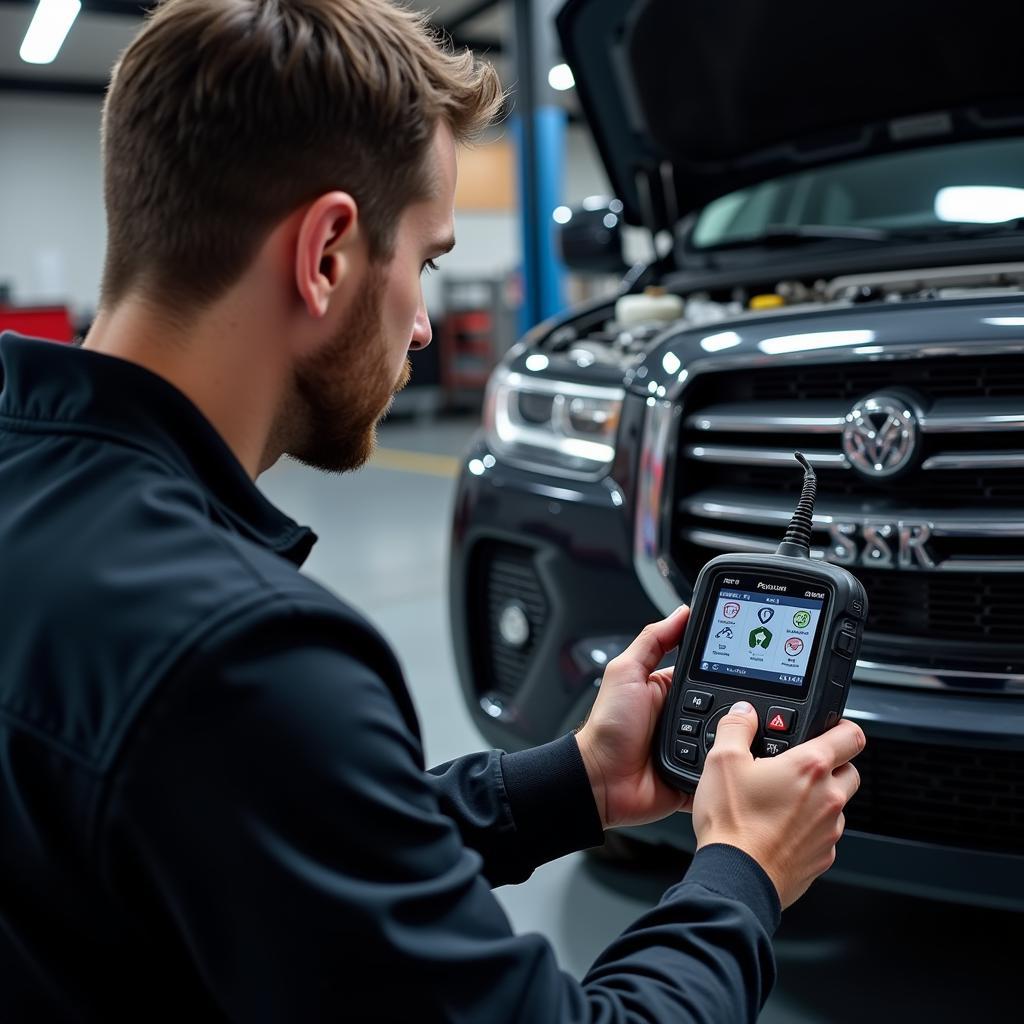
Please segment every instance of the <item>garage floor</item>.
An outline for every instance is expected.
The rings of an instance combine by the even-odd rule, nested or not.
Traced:
[[[448,534],[456,460],[475,426],[469,419],[429,422],[396,421],[383,425],[377,459],[357,474],[333,478],[285,460],[263,477],[260,484],[275,503],[321,536],[305,569],[369,616],[392,642],[403,664],[420,713],[429,763],[438,763],[483,745],[462,703],[449,642],[446,595]],[[776,940],[780,980],[760,1019],[765,1024],[880,1024],[884,1022],[1009,1021],[1022,1019],[1021,978],[1024,974],[1024,915],[956,907],[820,882],[786,915]],[[516,930],[541,932],[552,941],[563,968],[578,978],[608,941],[653,903],[677,875],[670,869],[657,873],[608,868],[579,853],[543,867],[525,884],[496,891]]]

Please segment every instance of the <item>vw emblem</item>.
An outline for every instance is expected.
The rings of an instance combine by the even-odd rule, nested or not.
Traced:
[[[917,454],[919,435],[919,413],[913,401],[896,393],[879,393],[861,400],[847,416],[842,438],[843,450],[851,465],[863,475],[874,479],[894,477],[912,465]]]

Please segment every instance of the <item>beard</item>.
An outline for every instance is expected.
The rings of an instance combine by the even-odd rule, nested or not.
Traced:
[[[381,315],[384,286],[383,273],[371,268],[366,287],[328,343],[296,366],[289,398],[275,433],[284,440],[283,451],[302,463],[321,470],[338,473],[359,469],[373,454],[376,444],[376,427],[389,410],[395,394],[409,382],[412,365],[406,360],[397,381],[390,378],[387,367],[387,349]]]

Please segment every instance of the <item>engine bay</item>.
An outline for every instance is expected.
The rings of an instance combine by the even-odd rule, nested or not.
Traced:
[[[1024,295],[1024,262],[854,274],[811,280],[789,279],[765,282],[763,287],[742,287],[713,291],[702,290],[679,295],[651,286],[640,294],[620,297],[610,318],[605,307],[599,316],[584,316],[553,331],[545,347],[554,352],[563,352],[582,366],[598,364],[627,367],[639,359],[668,327],[687,330],[744,322],[768,316],[799,315],[867,305],[954,301],[965,299],[1003,298]]]

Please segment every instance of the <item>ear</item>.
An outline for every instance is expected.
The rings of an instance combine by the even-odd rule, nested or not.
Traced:
[[[319,196],[307,209],[300,222],[294,255],[294,263],[297,289],[310,316],[321,319],[327,311],[331,298],[344,280],[361,251],[357,204],[352,196],[344,192],[336,191]]]

